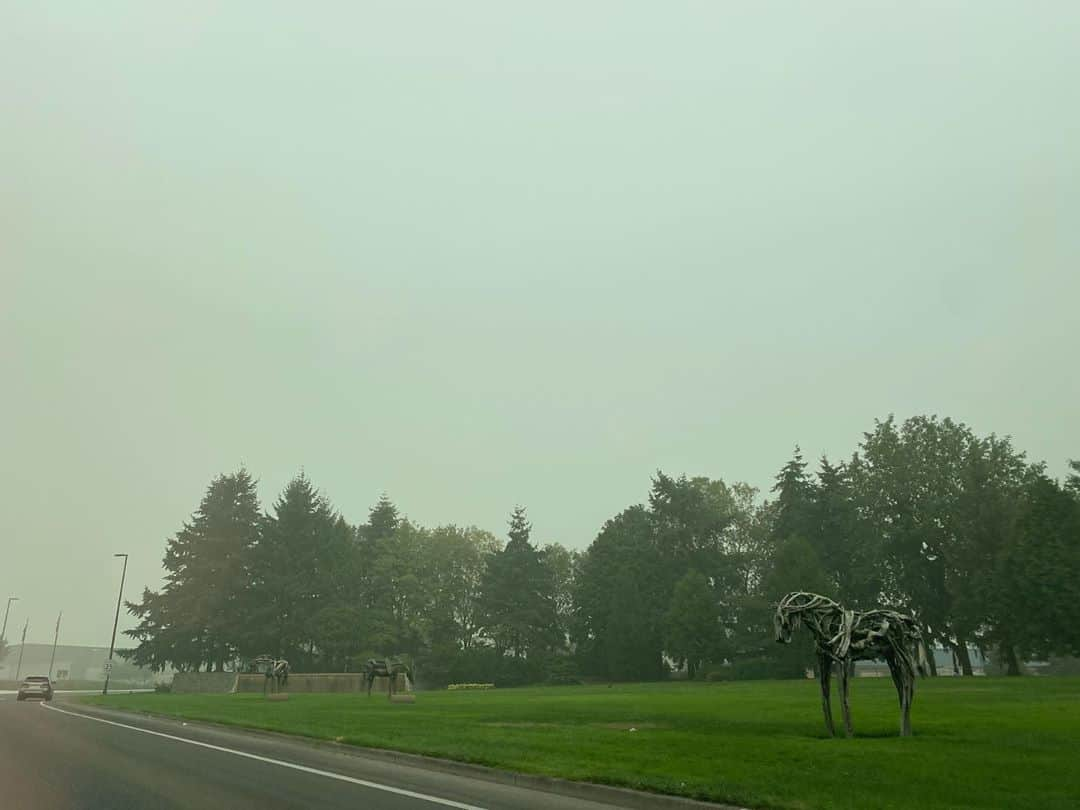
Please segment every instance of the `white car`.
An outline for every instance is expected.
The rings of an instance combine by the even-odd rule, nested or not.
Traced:
[[[17,695],[17,701],[22,701],[28,698],[38,698],[44,701],[51,701],[53,697],[53,687],[49,678],[44,676],[31,676],[22,681],[19,687]]]

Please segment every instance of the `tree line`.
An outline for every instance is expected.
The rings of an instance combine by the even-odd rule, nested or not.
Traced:
[[[486,530],[448,525],[426,528],[407,519],[385,495],[371,508],[366,523],[350,525],[303,473],[291,481],[267,512],[259,505],[254,478],[245,470],[215,477],[191,519],[166,543],[164,587],[126,605],[139,624],[127,633],[136,645],[125,653],[137,664],[157,669],[228,669],[267,652],[288,659],[296,671],[350,671],[371,656],[408,655],[426,684],[487,680],[502,684],[573,681],[581,677],[627,680],[657,680],[677,666],[693,677],[798,677],[814,662],[807,638],[786,648],[772,643],[771,615],[778,597],[791,590],[819,591],[852,608],[891,606],[913,613],[929,642],[951,649],[965,674],[971,674],[970,647],[982,649],[1014,675],[1024,657],[1080,654],[1080,462],[1071,462],[1065,482],[1049,477],[1042,463],[1031,463],[1006,437],[977,435],[963,423],[922,415],[899,423],[891,417],[875,423],[849,460],[833,462],[823,457],[812,471],[797,447],[765,499],[749,484],[655,473],[646,504],[632,505],[607,521],[585,552],[534,543],[524,507],[512,511],[505,542]]]

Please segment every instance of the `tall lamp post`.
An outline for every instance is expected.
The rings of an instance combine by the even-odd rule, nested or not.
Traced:
[[[13,596],[8,598],[4,617],[2,630],[0,630],[0,641],[6,639],[6,629],[12,601],[18,601],[18,597]]]
[[[106,667],[106,676],[102,695],[107,695],[112,665],[118,621],[122,598],[124,583],[126,576],[126,568],[128,560],[128,554],[113,554],[114,557],[123,557],[124,561],[123,564],[122,575],[118,597],[109,653],[109,658]]]

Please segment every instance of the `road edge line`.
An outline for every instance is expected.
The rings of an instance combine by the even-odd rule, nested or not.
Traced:
[[[614,805],[631,810],[749,810],[746,807],[612,785],[518,772],[490,766],[395,750],[347,744],[324,738],[312,737],[238,725],[191,719],[163,713],[90,704],[77,704],[86,711],[148,718],[203,727],[228,733],[258,737],[301,745],[314,749],[328,749],[343,755],[384,761],[502,784],[506,784],[554,794]]]
[[[414,791],[382,784],[296,763],[217,745],[123,723],[104,718],[58,708],[46,702],[40,703],[45,709],[73,717],[84,719],[220,752],[301,772],[320,776],[394,794],[460,810],[486,810],[481,807]]]

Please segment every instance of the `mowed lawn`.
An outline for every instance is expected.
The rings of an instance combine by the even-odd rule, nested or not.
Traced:
[[[390,705],[383,696],[292,694],[287,702],[268,702],[258,695],[120,695],[86,699],[92,703],[336,740],[356,745],[395,749],[534,773],[632,787],[763,808],[1080,808],[1080,678],[943,678],[919,681],[913,711],[914,738],[897,738],[898,714],[892,682],[882,679],[857,679],[851,688],[856,738],[825,738],[816,681],[642,684],[418,693],[415,705]]]

